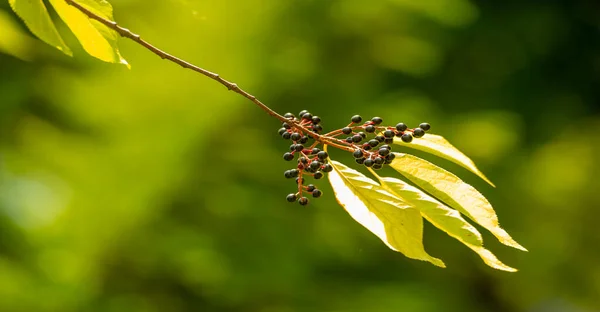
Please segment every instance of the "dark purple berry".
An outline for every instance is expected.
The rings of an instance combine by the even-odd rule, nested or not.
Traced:
[[[326,164],[322,167],[321,171],[325,172],[327,173],[332,171],[333,170],[333,166],[330,164]]]
[[[301,144],[296,144],[295,149],[296,152],[301,152],[304,148],[305,147]]]
[[[358,134],[357,134],[352,137],[352,141],[355,143],[359,143],[362,139],[362,138],[363,137]]]
[[[374,162],[372,159],[367,159],[364,161],[364,165],[367,167],[369,167],[373,166]]]
[[[381,124],[383,120],[381,119],[383,118],[378,117],[374,117],[370,120],[376,125],[377,125]]]
[[[396,125],[396,129],[401,132],[402,132],[408,129],[407,125],[403,123],[399,123]]]
[[[314,147],[311,151],[311,155],[313,155],[317,154],[321,151],[320,149],[315,147],[315,149]]]
[[[425,134],[425,130],[424,130],[420,128],[417,128],[413,130],[413,136],[416,138],[420,138],[424,136]]]
[[[292,161],[290,160],[294,159],[294,155],[292,153],[286,152],[283,156],[284,160],[288,161]]]
[[[315,189],[317,188],[312,184],[309,184],[307,187],[307,192],[311,192]]]
[[[282,122],[282,127],[286,129],[291,129],[291,127],[288,123],[284,122],[283,124]]]
[[[291,144],[293,145],[289,145],[291,146],[289,148],[291,152],[296,151],[296,144]]]
[[[375,139],[370,139],[372,140],[369,140],[368,144],[372,147],[377,147],[375,146],[379,145],[380,142]]]
[[[297,185],[300,181],[302,185],[303,183],[304,185],[304,179],[300,177],[297,177],[295,180],[295,181]]]
[[[367,137],[366,133],[362,132],[358,132],[358,136],[359,135],[364,139]]]
[[[413,136],[411,135],[412,134],[407,132],[405,133],[401,136],[402,141],[406,143],[410,143],[413,139]]]
[[[379,164],[375,163],[373,166],[373,169],[378,170],[382,168],[383,166],[383,164]]]
[[[372,149],[371,145],[369,145],[368,141],[366,144],[365,142],[362,146],[362,149],[366,151],[370,150]]]
[[[380,148],[378,152],[379,154],[379,155],[383,156],[387,156],[390,152],[390,150],[385,148]]]
[[[375,165],[376,164],[379,164],[380,165],[384,163],[384,158],[380,157],[376,157],[374,160]]]
[[[289,194],[288,196],[287,194],[286,200],[289,202],[294,202],[298,199],[297,198],[296,194]]]
[[[315,160],[310,163],[310,168],[314,170],[315,170],[321,167],[321,163],[320,162]]]
[[[314,189],[312,192],[312,196],[315,198],[319,198],[322,194],[322,191],[318,189]]]
[[[288,140],[286,139],[290,139],[291,135],[290,133],[286,131],[287,132],[285,132],[282,134],[282,138]]]
[[[380,147],[380,148],[384,148],[390,150],[392,149],[390,145],[386,144],[381,146]]]
[[[324,151],[319,151],[317,154],[317,156],[320,160],[324,160],[328,158],[328,153]]]
[[[358,149],[353,152],[353,156],[356,158],[362,158],[363,156],[363,151],[359,149]]]
[[[320,123],[321,122],[321,118],[317,116],[313,116],[312,119],[312,123],[315,124],[315,125]]]
[[[363,157],[355,159],[356,163],[359,164],[363,164],[365,160],[365,159],[366,158]]]
[[[303,144],[307,143],[309,138],[306,136],[302,136],[298,142],[298,143]]]
[[[291,171],[292,170],[286,170],[284,173],[285,178],[289,178],[287,179],[293,178]]]
[[[371,133],[375,132],[376,128],[372,125],[367,125],[365,128],[365,130],[367,133]]]
[[[379,135],[374,138],[380,142],[384,142],[385,138],[384,136]]]
[[[393,142],[393,138],[386,138],[384,141],[384,143],[388,144],[392,144]]]
[[[384,133],[384,137],[389,138],[393,138],[395,136],[395,132],[391,130],[386,130]]]
[[[302,110],[298,115],[300,118],[306,113],[308,113],[308,111],[306,110]]]
[[[306,113],[300,117],[302,117],[302,119],[308,120],[312,120],[313,116],[311,113]]]
[[[298,169],[290,169],[292,170],[288,170],[290,171],[290,175],[293,177],[298,177],[299,171]]]
[[[300,157],[298,160],[299,162],[303,164],[307,164],[308,163],[308,159],[305,157]]]
[[[431,126],[430,128],[430,124],[426,123],[422,123],[419,125],[419,129],[420,128],[425,131],[426,131],[430,130]]]
[[[319,132],[323,130],[321,129],[323,129],[321,125],[318,124],[313,126],[313,131],[315,132]]]
[[[293,133],[290,138],[292,139],[290,140],[296,141],[300,140],[301,136],[299,133]]]
[[[359,115],[354,115],[351,119],[352,122],[355,123],[360,123],[362,121],[362,117]]]
[[[314,172],[314,179],[321,179],[323,177],[323,173],[319,171],[318,170],[315,174]]]
[[[283,133],[287,132],[287,129],[285,128],[280,128],[278,131],[279,135],[283,135]]]
[[[303,206],[307,205],[309,201],[307,197],[301,197],[298,201],[299,204]]]
[[[349,127],[346,127],[342,128],[342,133],[347,135],[351,133],[352,133],[352,129]]]
[[[291,113],[289,112],[285,114],[284,117],[290,119],[294,119],[295,116]]]
[[[353,143],[353,137],[348,137],[344,140],[348,143]]]

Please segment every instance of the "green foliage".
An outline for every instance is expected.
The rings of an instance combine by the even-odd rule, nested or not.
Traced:
[[[68,4],[63,0],[50,0],[50,2],[58,14],[71,30],[77,38],[87,53],[94,57],[106,62],[119,63],[129,66],[120,53],[117,44],[118,34],[114,31],[103,25],[98,22],[90,20],[86,15]],[[57,30],[42,0],[9,0],[12,8],[23,20],[33,34],[45,42],[55,47],[71,57],[71,51],[66,45]],[[91,11],[108,20],[113,21],[112,11],[112,7],[107,1],[101,0],[80,0],[79,3]]]

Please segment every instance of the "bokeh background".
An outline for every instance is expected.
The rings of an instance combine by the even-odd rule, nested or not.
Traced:
[[[431,226],[425,225],[426,250],[447,262],[447,270],[409,259],[390,250],[337,206],[327,181],[318,182],[325,195],[304,208],[284,201],[296,184],[282,177],[289,164],[280,158],[289,145],[276,135],[280,124],[246,100],[210,80],[162,60],[133,43],[122,40],[120,49],[133,68],[104,63],[88,57],[61,22],[60,30],[76,54],[72,59],[33,38],[10,10],[6,1],[0,3],[0,311],[589,311],[600,311],[600,94],[600,6],[597,1],[385,0],[277,1],[205,0],[112,0],[117,21],[166,50],[236,82],[281,113],[307,109],[323,118],[326,130],[344,126],[352,115],[381,116],[388,124],[430,122],[434,133],[442,134],[473,159],[498,188],[492,188],[472,174],[444,160],[428,157],[480,189],[492,202],[506,231],[531,251],[525,253],[502,246],[489,234],[483,233],[486,246],[519,273],[504,273],[485,266],[475,253]],[[334,159],[349,160],[343,153],[333,153]]]

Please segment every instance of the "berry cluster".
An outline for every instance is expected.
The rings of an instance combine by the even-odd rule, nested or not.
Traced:
[[[298,192],[287,195],[287,202],[293,202],[297,201],[301,205],[307,205],[309,200],[303,193],[309,193],[312,197],[317,198],[322,195],[322,191],[318,189],[312,184],[304,185],[306,175],[312,176],[315,179],[320,179],[324,176],[323,172],[329,172],[333,170],[333,167],[327,163],[328,153],[316,147],[318,142],[313,143],[311,146],[305,147],[311,137],[298,128],[290,126],[287,122],[284,122],[279,132],[283,139],[290,140],[293,142],[290,146],[290,151],[283,154],[284,160],[291,161],[297,157],[297,165],[295,168],[285,171],[284,176],[289,179],[295,178],[298,188]],[[288,112],[283,116],[306,129],[318,133],[322,131],[321,120],[319,116],[314,116],[305,109],[298,114],[299,118]]]
[[[415,138],[422,138],[430,128],[429,123],[421,123],[418,128],[410,129],[403,123],[399,123],[395,126],[381,126],[383,120],[379,117],[374,117],[369,121],[363,123],[362,117],[358,115],[353,116],[349,125],[345,127],[323,135],[318,135],[322,131],[321,118],[303,110],[296,116],[290,112],[282,116],[287,119],[279,130],[282,139],[291,140],[290,150],[283,155],[284,160],[288,161],[297,160],[295,168],[285,171],[284,176],[289,179],[295,178],[298,188],[298,192],[287,195],[287,201],[307,205],[309,200],[305,193],[318,199],[323,193],[312,184],[304,185],[306,175],[311,176],[315,179],[321,179],[325,173],[332,171],[333,167],[328,162],[328,154],[316,146],[320,144],[327,144],[353,153],[357,163],[373,169],[381,169],[384,165],[392,163],[396,155],[391,152],[391,145],[396,137],[409,144]],[[348,135],[345,139],[337,138],[343,135]],[[313,140],[309,146],[309,140]]]
[[[408,143],[412,142],[413,138],[420,138],[424,136],[426,131],[430,129],[429,123],[421,123],[418,128],[409,129],[407,125],[403,123],[398,123],[395,127],[387,126],[380,126],[383,121],[381,117],[374,117],[369,121],[365,122],[362,126],[353,126],[362,123],[362,116],[356,115],[351,118],[351,124],[345,127],[340,130],[341,134],[349,135],[344,141],[356,148],[353,153],[357,163],[376,169],[380,169],[386,164],[390,164],[396,156],[391,151],[391,147],[389,144],[393,143],[394,137],[398,137],[404,142]],[[373,134],[374,138],[368,139],[368,134]]]

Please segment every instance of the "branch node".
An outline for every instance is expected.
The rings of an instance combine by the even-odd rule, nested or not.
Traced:
[[[230,83],[232,84],[228,84],[227,87],[228,90],[235,90],[239,89],[239,88],[236,83]]]

